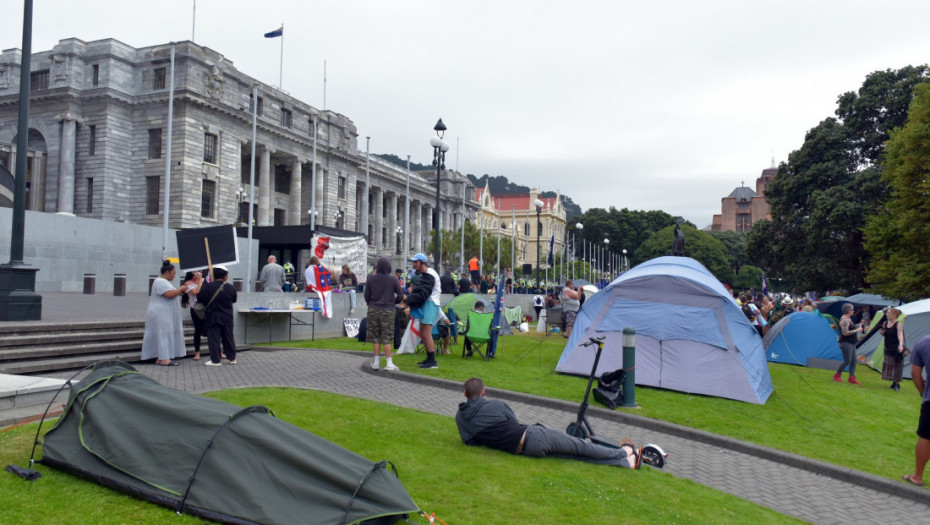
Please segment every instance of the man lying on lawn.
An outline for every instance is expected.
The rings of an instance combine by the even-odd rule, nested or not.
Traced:
[[[499,400],[487,399],[483,381],[477,377],[466,380],[464,395],[468,401],[460,403],[455,418],[463,443],[474,446],[482,445],[512,453],[535,457],[555,456],[602,464],[639,469],[642,449],[636,450],[631,440],[625,438],[620,449],[598,445],[540,425],[521,425],[508,405]]]

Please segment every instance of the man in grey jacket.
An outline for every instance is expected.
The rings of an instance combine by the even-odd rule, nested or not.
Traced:
[[[642,449],[637,450],[629,439],[624,439],[619,449],[598,445],[540,425],[521,425],[508,405],[499,400],[486,399],[483,381],[477,378],[470,378],[465,383],[466,402],[460,403],[455,419],[462,441],[467,445],[483,445],[510,453],[536,457],[555,456],[602,464],[639,469]]]
[[[262,283],[262,292],[282,292],[285,281],[285,272],[283,267],[277,264],[275,255],[271,255],[267,259],[268,263],[261,271],[259,279]]]

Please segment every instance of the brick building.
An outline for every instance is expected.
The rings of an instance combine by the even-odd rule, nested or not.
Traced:
[[[762,171],[760,177],[756,179],[755,190],[742,185],[733,190],[728,196],[721,199],[721,213],[713,216],[711,231],[725,231],[748,232],[754,223],[763,219],[771,219],[770,207],[765,196],[765,191],[769,183],[777,173],[777,168],[772,167]]]

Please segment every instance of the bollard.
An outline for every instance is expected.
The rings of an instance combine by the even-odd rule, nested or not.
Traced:
[[[622,407],[634,408],[638,406],[635,400],[635,340],[636,330],[630,327],[626,327],[623,331],[623,367],[624,371],[623,388],[623,400]]]
[[[238,292],[242,292],[243,284],[243,279],[239,278],[234,278],[233,281],[234,289]]]
[[[114,276],[113,295],[116,296],[126,296],[126,274],[115,274]]]
[[[91,273],[85,273],[83,280],[83,293],[91,295],[95,293],[95,284],[96,278],[95,274]]]

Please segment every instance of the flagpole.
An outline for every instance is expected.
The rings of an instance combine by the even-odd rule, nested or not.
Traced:
[[[196,0],[193,0],[193,6],[192,27],[192,36],[191,41],[194,42],[195,40],[196,15]]]
[[[283,90],[283,41],[284,43],[283,28],[284,24],[282,21],[281,28],[281,42],[280,47],[279,70],[279,90]]]

